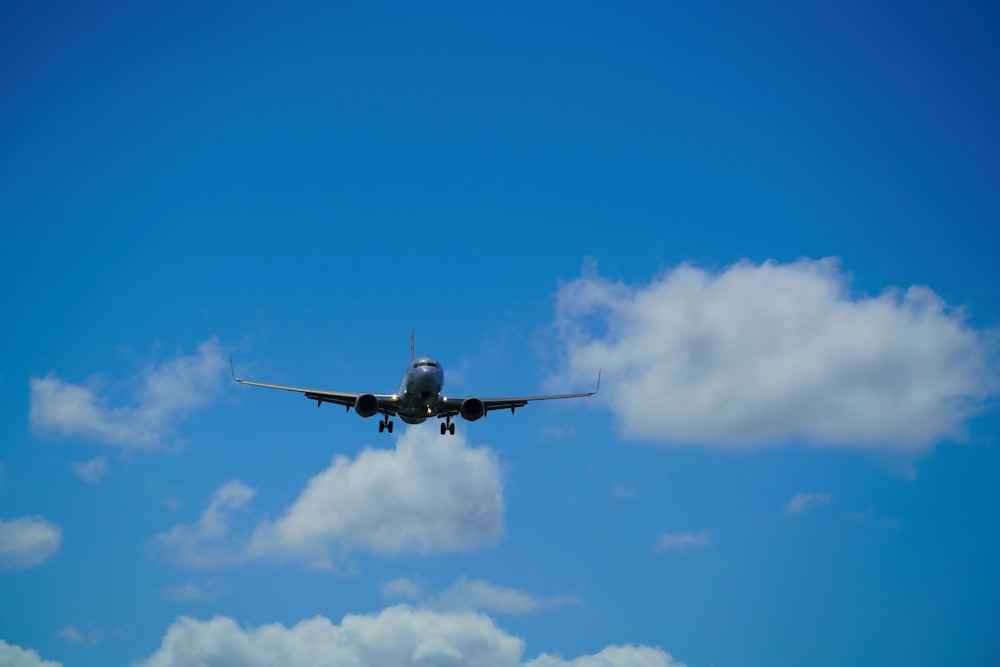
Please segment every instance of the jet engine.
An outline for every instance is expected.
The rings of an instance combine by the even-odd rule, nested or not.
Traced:
[[[486,407],[483,401],[477,398],[467,398],[462,403],[460,407],[460,413],[463,418],[469,421],[475,421],[486,415]]]
[[[373,416],[378,412],[378,400],[374,394],[360,394],[357,399],[354,406],[355,410],[360,416],[365,418]]]

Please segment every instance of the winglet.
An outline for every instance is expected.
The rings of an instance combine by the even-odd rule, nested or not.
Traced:
[[[235,374],[231,355],[230,354],[230,358],[231,374],[233,379],[237,382],[242,383],[243,381],[242,379],[237,377]]]
[[[594,391],[595,395],[599,390],[600,388],[600,383],[601,379],[602,369],[599,369],[599,372],[597,381],[597,385]]]

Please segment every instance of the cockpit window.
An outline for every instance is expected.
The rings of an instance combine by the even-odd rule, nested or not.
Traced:
[[[414,366],[419,367],[438,367],[438,363],[433,360],[429,359],[418,359],[414,364]]]

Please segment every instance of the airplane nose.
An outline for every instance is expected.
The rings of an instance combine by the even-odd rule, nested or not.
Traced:
[[[420,374],[421,378],[426,378],[433,379],[439,377],[441,373],[440,369],[431,367],[420,367]]]
[[[425,368],[421,368],[418,373],[414,383],[422,390],[430,385],[433,379],[432,369]]]
[[[436,392],[440,390],[441,383],[441,373],[439,369],[427,367],[421,367],[418,374],[414,379],[414,387],[417,391],[419,396],[425,400]]]

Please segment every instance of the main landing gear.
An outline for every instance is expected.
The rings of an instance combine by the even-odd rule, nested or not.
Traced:
[[[451,423],[450,417],[446,417],[446,421],[440,424],[440,432],[443,436],[446,432],[451,435],[455,435],[455,424]]]
[[[379,431],[380,433],[386,430],[391,434],[393,431],[393,421],[389,419],[387,415],[379,423]]]

